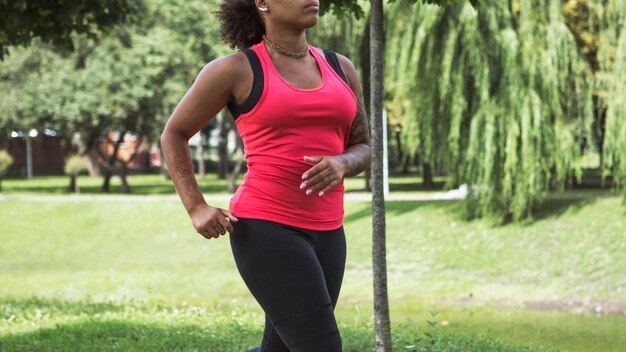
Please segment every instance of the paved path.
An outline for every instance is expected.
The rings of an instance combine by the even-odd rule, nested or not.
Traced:
[[[122,195],[118,194],[108,195],[26,195],[22,194],[6,195],[0,194],[0,201],[8,201],[12,200],[52,202],[57,201],[111,201],[115,202],[148,201],[180,201],[178,195]],[[418,193],[394,193],[387,196],[384,200],[393,201],[422,201],[443,200],[462,199],[464,195],[454,190],[449,192],[429,193],[420,194]],[[596,194],[549,194],[546,199],[592,199],[599,198],[620,197],[620,194],[613,194],[600,193]],[[371,194],[364,192],[346,192],[344,198],[345,201],[371,201]],[[227,202],[231,200],[232,195],[205,195],[206,202]]]

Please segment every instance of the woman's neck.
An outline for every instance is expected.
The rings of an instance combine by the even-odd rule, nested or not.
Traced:
[[[275,28],[267,28],[267,32],[266,34],[267,38],[280,47],[285,50],[295,53],[301,53],[307,49],[307,44],[305,31],[303,30],[296,31],[292,30],[282,29],[274,27]],[[275,49],[268,46],[268,50],[271,50],[278,54],[280,53]]]

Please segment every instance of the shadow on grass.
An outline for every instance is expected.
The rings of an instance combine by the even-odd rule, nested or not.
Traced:
[[[434,181],[432,188],[426,188],[421,181],[410,182],[406,182],[406,181],[398,177],[394,178],[391,178],[389,182],[389,188],[390,192],[425,191],[443,191],[445,187],[445,181]],[[345,190],[345,193],[360,193],[365,192],[365,185],[364,180],[360,177],[354,177],[361,180],[355,182],[353,180]],[[362,182],[363,187],[355,187],[358,182]],[[407,179],[410,177],[406,177]]]
[[[547,199],[535,209],[532,219],[523,220],[518,224],[510,222],[502,223],[500,219],[493,216],[489,216],[484,219],[470,219],[465,215],[464,202],[459,200],[438,200],[416,201],[385,201],[385,212],[388,217],[392,217],[401,216],[412,212],[419,213],[420,210],[428,210],[429,214],[441,213],[455,221],[468,224],[477,221],[482,221],[486,220],[492,227],[501,227],[511,225],[515,226],[520,225],[525,226],[529,226],[537,221],[560,217],[566,214],[575,215],[583,210],[587,207],[594,204],[597,200],[593,198],[583,198],[579,199]],[[371,204],[356,211],[347,212],[344,218],[344,223],[350,223],[364,219],[371,219]],[[626,208],[623,213],[626,214]]]
[[[20,299],[0,298],[0,316],[4,327],[16,326],[20,328],[27,327],[33,330],[25,332],[7,332],[0,336],[0,351],[26,351],[30,352],[59,351],[83,351],[87,352],[110,351],[177,351],[244,352],[260,343],[264,326],[253,322],[258,320],[245,312],[218,311],[202,308],[202,312],[188,307],[180,307],[127,303],[101,303],[88,300],[71,302],[33,297]],[[400,325],[395,331],[394,348],[401,349],[411,345],[410,351],[446,351],[455,350],[527,352],[536,350],[503,345],[490,338],[467,336],[440,335],[432,346],[419,327],[412,323]],[[339,324],[345,352],[373,351],[374,339],[374,329],[371,317],[365,315],[356,317],[355,322]]]
[[[559,217],[567,213],[576,214],[583,210],[584,207],[591,205],[597,201],[591,197],[586,199],[545,199],[543,203],[536,207],[534,211],[532,220],[523,221],[524,225],[530,225],[535,221],[558,217]]]
[[[165,323],[160,324],[131,322],[123,319],[99,321],[95,318],[89,318],[82,321],[56,325],[52,328],[42,328],[32,332],[7,335],[0,338],[0,351],[17,351],[40,352],[57,351],[90,352],[120,351],[131,352],[165,351],[170,352],[184,351],[229,352],[245,352],[258,345],[262,330],[247,324],[227,323],[213,324],[209,328],[205,325]],[[400,331],[395,331],[393,345],[398,350],[403,348],[408,351],[455,351],[512,352],[557,351],[551,349],[533,348],[503,344],[492,337],[484,336],[436,334],[431,341],[420,333],[415,327],[406,327]],[[349,352],[374,351],[373,329],[341,327],[344,351]]]
[[[118,320],[99,320],[93,316],[81,321],[64,324],[57,324],[52,328],[42,328],[32,332],[9,335],[0,338],[0,351],[83,351],[87,352],[104,351],[208,351],[214,352],[246,351],[257,343],[263,331],[241,324],[222,324],[210,327],[198,325],[179,325],[130,322],[122,319]]]
[[[398,183],[390,182],[389,186],[389,190],[392,192],[415,191],[440,191],[444,190],[445,182],[443,181],[439,182],[435,181],[434,180],[432,188],[426,188],[422,182],[410,183]]]
[[[22,324],[40,327],[34,331],[6,334],[0,338],[0,351],[182,351],[246,351],[259,342],[262,335],[262,327],[243,321],[242,317],[236,316],[231,317],[228,312],[220,313],[208,312],[200,314],[189,307],[178,310],[174,307],[133,303],[94,302],[90,300],[68,301],[35,297],[28,298],[4,298],[0,300],[0,317],[4,322],[13,320],[13,324]],[[54,327],[50,327],[54,321]]]
[[[35,185],[26,185],[3,187],[5,192],[16,193],[40,194],[51,195],[67,195],[74,194],[67,191],[65,186]],[[129,183],[132,192],[125,195],[175,195],[176,193],[173,184],[139,184],[135,185]],[[109,193],[102,192],[102,185],[79,185],[80,189],[80,194],[91,195],[109,195],[122,194],[121,185],[111,185]],[[222,194],[227,193],[228,189],[226,185],[215,183],[204,183],[200,182],[200,187],[203,192],[209,194]]]
[[[15,192],[36,193],[56,195],[65,194],[70,194],[67,192],[65,187],[45,186],[39,186],[33,185],[35,186],[19,186],[3,187],[3,193],[11,192]],[[81,187],[81,192],[83,192],[89,187]]]
[[[33,296],[26,298],[1,297],[0,301],[0,319],[7,319],[12,315],[28,314],[28,312],[37,310],[41,313],[46,313],[51,314],[61,312],[67,315],[92,314],[105,311],[110,312],[120,312],[124,310],[124,306],[111,302],[93,302],[88,299],[79,301],[64,301]]]
[[[429,200],[425,201],[385,201],[385,212],[387,217],[398,216],[421,209],[430,209],[434,208],[439,210],[439,211],[451,214],[460,214],[462,209],[462,203],[456,200]],[[366,218],[371,218],[371,205],[357,211],[348,213],[344,217],[344,223],[349,223]],[[460,221],[462,219],[461,215],[458,215]]]
[[[349,212],[351,213],[346,212],[343,222],[346,223],[350,223],[366,218],[371,218],[371,208],[372,207],[368,206],[357,211]]]

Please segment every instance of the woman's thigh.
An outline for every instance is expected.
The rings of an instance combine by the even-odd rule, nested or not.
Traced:
[[[319,238],[315,246],[315,251],[318,259],[323,271],[327,287],[333,307],[336,305],[340,291],[344,275],[346,259],[346,240],[343,226],[335,230],[329,231],[317,231],[319,234]]]
[[[231,246],[237,267],[245,283],[266,314],[280,338],[291,351],[341,351],[341,342],[332,307],[337,300],[332,298],[327,285],[323,267],[314,246],[321,242],[317,231],[304,230],[263,220],[240,218],[238,222],[233,224],[234,230],[230,236]]]

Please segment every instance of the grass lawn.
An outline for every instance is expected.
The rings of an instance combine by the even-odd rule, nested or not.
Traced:
[[[262,315],[237,307],[227,310],[189,305],[172,306],[150,305],[143,303],[114,304],[109,302],[99,303],[89,301],[65,302],[37,299],[30,300],[4,301],[0,308],[0,314],[7,329],[0,330],[0,350],[5,351],[153,351],[173,351],[242,352],[258,345],[262,331]],[[394,333],[394,349],[400,351],[485,351],[526,352],[557,351],[556,349],[536,347],[532,348],[503,343],[491,337],[441,333],[432,329],[421,329],[411,325],[401,325]],[[372,347],[374,333],[371,321],[362,318],[349,323],[339,323],[345,352],[375,351]]]
[[[29,181],[22,178],[11,178],[2,180],[2,194],[67,194],[66,190],[70,178],[66,176],[38,176]],[[128,179],[133,195],[176,194],[175,189],[171,181],[161,175],[151,174],[130,175]],[[390,192],[418,192],[423,193],[440,192],[446,179],[439,177],[434,178],[436,189],[432,190],[423,190],[421,177],[407,175],[405,176],[391,176],[390,181]],[[227,180],[221,180],[212,172],[204,177],[196,176],[203,191],[207,194],[227,194]],[[103,177],[92,178],[88,176],[79,176],[78,181],[81,193],[88,194],[102,194],[101,189]],[[362,175],[355,177],[346,178],[344,182],[346,192],[359,192],[364,190],[365,183]],[[111,193],[121,193],[121,184],[119,178],[113,177],[111,184]],[[243,179],[243,174],[238,177],[237,184],[241,183]]]
[[[209,241],[195,233],[179,201],[113,202],[84,201],[40,202],[9,200],[0,202],[0,351],[62,351],[64,346],[76,346],[76,351],[119,350],[239,351],[256,343],[262,331],[262,314],[237,273],[227,238]],[[606,311],[623,301],[626,290],[626,219],[618,198],[571,200],[548,200],[534,221],[494,227],[489,220],[466,222],[458,216],[459,201],[387,202],[387,223],[389,292],[396,350],[418,351],[431,345],[424,333],[429,329],[426,323],[433,305],[439,308],[441,344],[433,342],[437,351],[466,349],[476,351],[509,350],[493,340],[470,337],[447,338],[449,333],[496,336],[508,343],[552,346],[574,351],[621,351],[613,346],[626,346],[626,318],[617,314],[599,317],[576,313],[529,312],[519,309],[560,303],[583,313],[599,305]],[[371,307],[371,231],[370,204],[366,202],[347,202],[345,224],[348,243],[347,271],[336,312],[348,351],[367,351],[372,344]]]
[[[11,178],[2,180],[2,194],[67,194],[66,189],[69,182],[69,176],[35,176],[31,181],[23,178]],[[434,176],[434,189],[424,189],[421,178],[413,173],[408,175],[392,174],[389,178],[389,189],[391,193],[414,194],[427,194],[445,191],[444,186],[447,178],[440,176]],[[127,177],[133,195],[152,195],[175,194],[175,189],[171,181],[159,174],[138,174]],[[217,194],[228,195],[227,180],[219,179],[215,173],[209,173],[203,177],[197,176],[198,181],[204,193],[213,195]],[[94,178],[84,175],[78,177],[78,183],[82,194],[102,194],[101,189],[103,178],[98,176]],[[609,188],[601,188],[593,186],[582,186],[575,189],[562,190],[551,192],[553,194],[573,194],[618,195],[619,191]],[[358,176],[346,178],[344,182],[346,192],[363,192],[365,185],[363,174]],[[590,184],[599,183],[599,174],[594,170],[586,170],[583,175],[583,180]],[[121,190],[121,183],[118,177],[113,177],[111,181],[111,194],[119,194]],[[237,185],[243,181],[243,174],[237,178]]]

